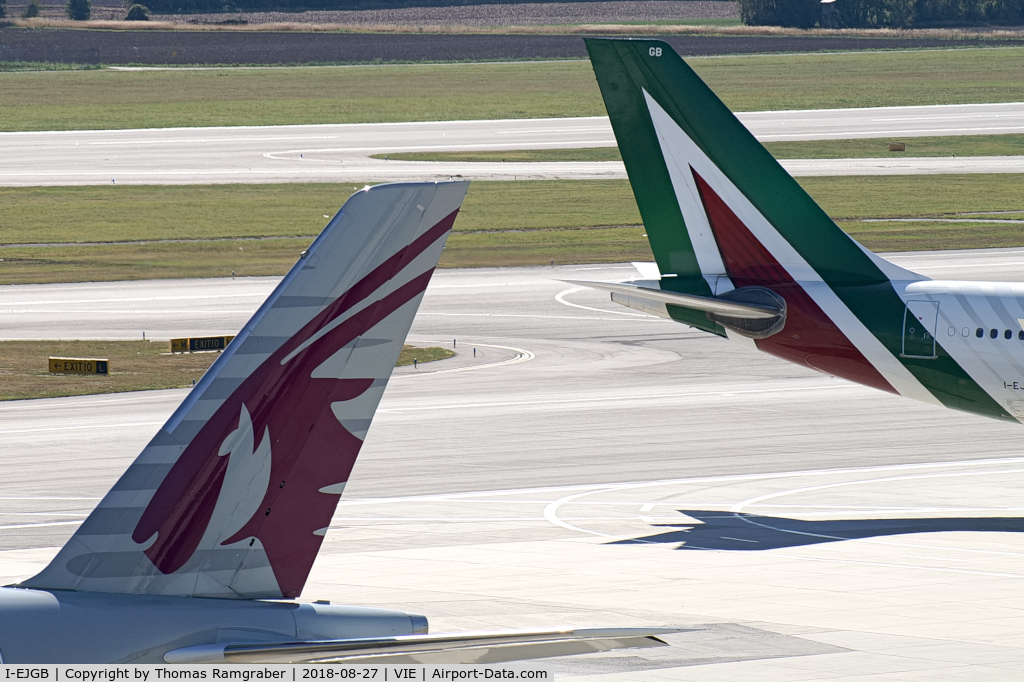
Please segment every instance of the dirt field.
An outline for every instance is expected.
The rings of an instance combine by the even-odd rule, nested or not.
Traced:
[[[154,14],[152,19],[177,23],[215,23],[231,18],[241,18],[249,24],[288,23],[417,26],[421,25],[448,26],[511,26],[689,21],[704,19],[739,19],[738,3],[718,0],[634,0],[630,1],[614,1],[490,4],[440,7],[419,7],[358,11],[260,12],[244,12],[232,14]],[[119,0],[94,0],[91,18],[101,20],[117,20],[123,18],[130,3]],[[63,3],[42,0],[43,16],[63,16]],[[11,0],[8,4],[9,16],[16,17],[21,15],[28,0]]]
[[[358,11],[314,11],[299,13],[265,12],[248,12],[237,15],[251,24],[290,22],[298,21],[311,24],[390,25],[407,26],[424,25],[457,26],[512,26],[687,21],[706,19],[739,19],[739,7],[737,2],[702,0],[670,1],[642,0],[622,2],[574,2],[469,5],[453,7],[427,7]],[[209,23],[224,19],[224,15],[155,15],[157,19],[179,22]]]
[[[0,28],[0,61],[79,63],[122,65],[305,64],[547,59],[586,58],[582,38],[564,35],[508,35],[382,34],[362,33],[246,31],[83,30]],[[926,38],[823,36],[719,36],[695,35],[663,37],[683,56],[696,56],[732,54],[947,47],[977,44],[977,40]],[[1024,40],[986,40],[987,45],[1023,45]]]

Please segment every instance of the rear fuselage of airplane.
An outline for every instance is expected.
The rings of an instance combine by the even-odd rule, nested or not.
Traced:
[[[1016,421],[1024,418],[1024,284],[1007,282],[978,282],[926,280],[906,283],[894,282],[907,306],[904,319],[897,331],[904,359],[913,359],[922,370],[917,374],[927,388],[937,396],[946,396],[962,402],[951,406],[992,417]],[[972,382],[978,385],[1002,411],[994,409],[991,404],[974,401],[975,390],[969,387]],[[950,362],[944,360],[948,356],[956,365],[950,370]]]
[[[752,335],[728,327],[723,330],[726,337],[780,358],[871,387],[955,409],[1013,422],[1024,419],[1024,283],[915,280],[894,280],[888,283],[831,288],[822,281],[796,281],[766,286],[785,303],[782,323],[768,335]],[[636,287],[637,296],[613,291],[612,300],[628,307],[692,325],[692,312],[649,299],[649,292],[660,287],[659,281],[640,280],[624,283]],[[900,297],[903,306],[892,306],[894,290]],[[893,367],[897,364],[905,373],[903,381]]]
[[[303,604],[287,601],[237,600],[94,593],[0,587],[0,652],[4,663],[164,663],[166,652],[220,642],[249,643],[390,637],[428,632],[425,616],[391,610],[321,604]]]

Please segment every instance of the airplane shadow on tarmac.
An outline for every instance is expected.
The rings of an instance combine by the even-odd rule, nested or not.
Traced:
[[[658,524],[653,527],[665,530],[656,534],[613,542],[609,544],[679,544],[678,549],[756,551],[885,536],[919,533],[968,531],[975,532],[1024,532],[1024,518],[1014,517],[918,518],[804,520],[739,513],[682,509],[678,511],[697,522],[682,521],[676,524]]]

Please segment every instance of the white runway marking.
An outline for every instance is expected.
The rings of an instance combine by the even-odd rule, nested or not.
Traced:
[[[0,501],[22,500],[27,501],[98,501],[103,498],[97,497],[66,497],[44,496],[19,496],[15,497],[9,496],[0,497]]]
[[[820,534],[779,528],[758,522],[741,515],[743,509],[750,506],[756,506],[757,502],[789,495],[849,486],[863,486],[883,482],[944,478],[966,476],[1003,476],[1009,474],[1024,473],[1024,468],[955,472],[859,479],[784,490],[757,496],[734,504],[728,509],[734,516],[750,524],[775,531],[833,540],[851,540],[846,537]],[[559,517],[558,508],[590,495],[690,484],[720,482],[727,480],[721,476],[705,479],[686,479],[613,485],[573,494],[554,501],[545,508],[545,518],[554,525],[578,532],[623,540],[629,538],[625,536],[617,536],[572,525]],[[942,468],[963,468],[1023,462],[1024,458],[1011,458],[1003,460],[989,460],[907,465],[898,465],[852,469],[825,470],[759,475],[734,480],[767,480],[790,477],[797,478],[882,472]],[[875,540],[858,539],[857,541],[879,544],[900,545],[906,544]],[[994,512],[1005,512],[1017,510],[1013,507],[990,509]]]
[[[90,407],[120,404],[137,404],[141,402],[163,402],[167,400],[166,396],[160,393],[147,391],[140,391],[136,392],[113,395],[127,396],[131,397],[117,397],[105,398],[101,396],[74,396],[40,400],[59,400],[61,405],[67,407],[78,407],[86,405]],[[0,412],[24,410],[39,410],[41,404],[39,400],[25,400],[21,401],[7,401],[0,403]]]
[[[619,322],[620,318],[605,318],[581,316],[570,316],[519,314],[477,313],[465,313],[421,312],[418,316],[440,317],[497,318],[543,319],[556,320],[612,321]],[[646,315],[641,317],[642,321],[664,322],[661,318]],[[605,313],[626,314],[615,311],[592,309]]]
[[[412,377],[437,375],[480,370],[521,363],[534,359],[536,355],[528,350],[506,346],[478,343],[470,341],[463,341],[471,346],[511,351],[515,353],[515,357],[501,361],[455,368],[430,371],[428,370],[411,374],[398,375],[392,376],[392,380],[407,379]],[[382,412],[399,412],[395,410],[378,410]],[[434,341],[428,341],[425,343],[445,343]]]
[[[15,530],[33,528],[67,526],[78,526],[83,522],[79,520],[73,521],[47,522],[42,523],[20,524],[0,525],[0,530]]]
[[[33,433],[82,430],[99,429],[107,429],[128,427],[151,426],[160,426],[165,422],[159,421],[157,422],[139,422],[104,424],[86,424],[74,426],[5,430],[0,430],[0,434],[10,434]]]
[[[900,476],[847,481],[795,489],[772,493],[740,502],[732,506],[729,511],[739,514],[745,508],[749,506],[758,506],[759,501],[785,496],[834,488],[895,481],[968,476],[982,476],[1013,473],[1024,473],[1024,469],[1008,469],[1002,470],[971,472],[959,472],[906,476]]]
[[[216,182],[378,181],[444,178],[459,174],[467,179],[578,178],[626,177],[618,162],[511,163],[409,162],[368,158],[373,154],[392,154],[401,152],[610,147],[616,143],[607,117],[581,118],[422,122],[328,125],[0,133],[0,143],[6,151],[0,161],[0,183],[14,186],[104,184],[184,184]],[[738,113],[740,120],[762,141],[794,139],[841,139],[986,134],[1024,131],[1024,104],[1018,103],[763,112]],[[956,162],[957,172],[1004,172],[1015,163],[1012,156],[997,160]],[[872,168],[871,173],[944,172],[933,167],[942,161],[903,158],[903,168]],[[845,174],[852,171],[850,160],[824,160],[802,169],[801,174]],[[926,170],[906,168],[916,163]]]
[[[604,492],[608,489],[601,489],[594,491],[587,491],[564,497],[549,504],[544,510],[544,517],[549,523],[569,530],[576,531],[608,538],[619,539],[614,536],[608,534],[581,528],[568,523],[565,519],[560,518],[558,514],[558,509],[565,504],[572,502],[580,498],[599,492]]]
[[[245,293],[225,294],[206,294],[200,295],[192,293],[187,295],[171,296],[123,297],[105,298],[99,297],[84,299],[64,299],[17,301],[5,300],[4,306],[75,305],[83,304],[92,305],[110,303],[136,302],[150,304],[159,302],[176,301],[186,302],[205,301],[234,298],[253,298],[262,301],[263,295],[249,292]]]
[[[569,294],[587,290],[583,287],[574,287],[564,290],[555,296],[555,300],[564,305],[585,310],[603,313],[610,313],[632,317],[652,319],[660,319],[653,316],[641,313],[637,313],[615,310],[601,309],[573,303],[566,301],[564,297]]]
[[[701,397],[733,397],[738,395],[779,394],[824,390],[845,390],[862,388],[854,383],[838,383],[831,385],[819,385],[800,387],[786,387],[762,389],[718,391],[707,391],[629,395],[587,398],[555,399],[542,399],[522,401],[503,401],[419,406],[383,409],[378,411],[382,413],[412,412],[441,410],[521,406],[566,405],[647,400],[656,400]]]

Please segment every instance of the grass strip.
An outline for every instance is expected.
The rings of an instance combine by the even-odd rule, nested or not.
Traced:
[[[833,219],[842,221],[855,218],[920,217],[950,216],[967,212],[1010,211],[1024,209],[1024,194],[1020,189],[1021,177],[1016,174],[966,174],[954,175],[861,176],[855,177],[805,177],[797,180]],[[971,231],[965,228],[962,235],[966,245],[958,248],[974,248],[967,245],[973,238]],[[1014,246],[1024,243],[1024,232],[1014,244],[1006,244]]]
[[[97,281],[283,275],[313,238],[301,240],[272,240],[257,242],[193,242],[164,244],[67,246],[0,249],[0,284],[19,284]],[[499,267],[558,263],[621,262],[625,260],[651,260],[652,255],[642,227],[629,227],[547,230],[517,230],[452,234],[441,258],[441,267]]]
[[[1024,225],[1018,225],[980,222],[974,224],[955,222],[944,223],[939,221],[924,223],[838,221],[839,225],[850,235],[866,246],[877,252],[979,248],[992,248],[1024,245]]]
[[[225,239],[239,237],[306,237],[317,234],[349,196],[364,185],[322,184],[150,186],[126,186],[0,188],[0,244],[111,242],[183,239]]]
[[[80,72],[0,73],[0,92],[5,93],[0,108],[0,130],[43,130],[377,122],[511,118],[603,114],[603,109],[589,62],[530,62],[497,64],[409,65],[142,71],[107,70]]]
[[[95,70],[103,68],[99,64],[77,63],[53,62],[26,62],[18,61],[10,62],[0,61],[0,72],[47,71],[72,71]]]
[[[586,228],[559,230],[533,230],[462,234],[458,233],[451,235],[441,260],[441,267],[505,267],[535,265],[589,263],[618,263],[628,261],[652,261],[653,256],[643,227],[629,227]]]
[[[841,140],[769,142],[764,146],[778,159],[878,158],[973,156],[1001,156],[1024,155],[1024,134],[1005,134],[999,135],[914,137],[910,138],[884,138]],[[893,141],[900,141],[906,144],[906,152],[888,152],[888,144]]]
[[[0,246],[0,284],[196,277],[283,275],[326,222],[322,215],[334,212],[351,190],[351,185],[291,185],[16,188],[0,189],[0,234],[9,243],[47,242],[58,245]],[[650,260],[652,256],[628,181],[622,180],[577,181],[473,182],[440,263],[442,267],[482,267]],[[1024,200],[1018,174],[800,178],[800,184],[850,234],[875,251],[1023,246],[1024,238],[1020,225],[983,222],[1003,211],[1024,211]],[[111,242],[171,235],[184,238],[191,226],[203,226],[203,240],[141,243],[74,244],[80,241],[96,241],[95,231]],[[977,223],[861,223],[862,219],[911,218],[954,218],[973,213]],[[65,191],[77,197],[63,204],[60,197]],[[88,212],[68,210],[87,205]]]
[[[839,140],[767,142],[763,145],[778,159],[882,158],[968,156],[997,156],[1024,155],[1024,133],[998,135],[913,137],[909,138],[882,138]],[[617,147],[591,148],[546,149],[507,151],[444,152],[415,152],[372,156],[374,158],[414,161],[482,162],[579,162],[622,161]],[[889,152],[888,147],[891,141],[900,141],[906,144],[906,152]]]
[[[167,342],[134,341],[47,341],[0,341],[0,400],[28,399],[187,387],[199,379],[218,356],[217,352],[170,354]],[[110,362],[110,372],[107,376],[49,374],[47,358],[52,357],[105,358]],[[438,347],[420,348],[404,345],[397,366],[412,364],[413,356],[421,363],[453,357],[454,351]]]
[[[226,260],[224,268],[240,270],[248,258],[276,250],[301,251],[360,184],[300,183],[255,185],[127,186],[0,188],[0,245],[59,244],[189,239],[198,240],[275,237],[282,243],[210,243],[206,246]],[[457,232],[538,229],[557,229],[611,225],[639,225],[640,217],[627,181],[617,180],[585,181],[473,182],[455,227]],[[188,247],[171,244],[120,245],[116,248],[146,246],[156,252],[171,253]],[[239,252],[239,268],[230,267],[234,250]],[[287,237],[302,237],[291,243]]]
[[[585,116],[605,114],[590,64],[586,61],[498,63],[385,65],[369,66],[140,71],[95,70],[0,73],[0,131],[365,122]],[[733,110],[804,109],[922,104],[1024,101],[1024,80],[1019,77],[1024,48],[964,48],[966,49],[692,58],[688,61]]]
[[[0,400],[24,399],[184,387],[199,379],[219,353],[169,354],[168,342],[130,341],[0,341]],[[51,357],[108,358],[110,374],[106,376],[49,374],[47,359]]]
[[[454,357],[456,353],[452,350],[438,347],[416,347],[406,344],[403,348],[401,352],[396,366],[405,366],[412,365],[415,361],[420,364]]]
[[[307,248],[312,238],[303,239],[231,242],[200,241],[177,243],[129,245],[82,245],[50,247],[0,248],[0,284],[18,284],[60,282],[112,281],[146,279],[227,277],[235,273],[239,276],[259,276],[282,275],[296,262],[302,250]]]

